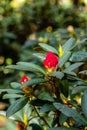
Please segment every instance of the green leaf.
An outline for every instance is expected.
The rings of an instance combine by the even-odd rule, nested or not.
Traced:
[[[71,128],[63,127],[58,127],[54,128],[47,129],[49,130],[80,130],[76,128]]]
[[[82,44],[83,45],[87,40],[87,38],[85,38],[79,42],[78,42],[72,47],[74,48]]]
[[[66,122],[68,117],[62,113],[61,113],[59,117],[59,122],[61,125],[65,122]]]
[[[45,54],[39,53],[34,53],[33,55],[43,61],[45,58]]]
[[[87,118],[87,90],[85,90],[83,94],[81,103],[82,109],[83,112],[85,117]]]
[[[77,77],[73,76],[69,76],[68,79],[69,82],[74,85],[83,86],[87,86],[87,83],[81,79]]]
[[[17,88],[21,88],[21,84],[16,82],[12,82],[11,85],[12,88],[16,89]]]
[[[54,110],[55,110],[54,106],[50,104],[46,104],[42,106],[40,110],[40,112],[44,112],[42,113],[47,112]]]
[[[49,45],[42,43],[38,44],[46,51],[50,51],[58,55],[58,51],[53,47]]]
[[[6,121],[4,130],[9,130],[9,128],[13,130],[16,130],[16,126],[15,123],[14,123],[10,121]],[[1,127],[0,129],[1,130]]]
[[[71,117],[76,121],[82,125],[87,125],[87,121],[85,119],[81,114],[80,116],[80,113],[75,110],[75,109],[67,107],[68,106],[63,105],[60,103],[53,103],[56,109],[57,109],[67,116],[67,117]]]
[[[75,44],[75,39],[73,38],[71,38],[63,44],[62,48],[64,52],[70,51],[72,48],[76,43]]]
[[[45,75],[46,73],[44,69],[43,69],[39,66],[32,63],[22,62],[18,62],[17,65],[10,65],[5,68],[12,69],[14,69],[27,71],[34,72],[39,72]]]
[[[36,79],[32,79],[26,82],[22,85],[22,87],[34,85],[37,85],[38,84],[47,82],[47,80],[40,78],[34,78]]]
[[[32,128],[32,130],[44,130],[40,127],[42,126],[37,125],[39,124],[31,123],[30,125]]]
[[[15,98],[19,98],[23,96],[24,95],[14,94],[5,94],[3,97],[3,99]]]
[[[71,71],[65,70],[67,71],[63,71],[64,73],[74,76],[76,76],[76,73]]]
[[[29,121],[31,117],[32,118],[31,116],[30,118],[32,111],[32,107],[28,102],[24,107],[13,115],[13,116],[17,121],[24,122],[24,114],[27,115],[27,119],[29,119]]]
[[[44,100],[50,101],[53,102],[55,100],[53,98],[49,93],[44,91],[44,92],[41,93],[38,97],[39,99]]]
[[[8,117],[12,116],[14,114],[21,109],[26,105],[29,99],[27,98],[29,97],[23,97],[17,100],[11,105],[10,106],[7,110],[6,115]]]
[[[81,62],[78,62],[80,63],[75,63],[67,67],[63,72],[65,72],[69,71],[70,72],[78,68],[79,67],[85,63]]]
[[[65,63],[66,62],[68,61],[71,55],[71,52],[66,52],[63,56],[59,58],[59,65],[57,65],[61,68]]]
[[[82,70],[84,71],[80,71],[79,74],[82,74],[87,75],[87,70]]]
[[[63,73],[59,71],[55,72],[54,72],[49,75],[51,76],[61,79],[64,77],[64,73]]]
[[[14,89],[0,89],[0,93],[4,92],[13,93],[23,93],[22,90]]]
[[[77,52],[73,52],[70,58],[70,61],[75,62],[77,62],[85,60],[87,57],[87,52],[79,51],[75,51]]]
[[[72,89],[72,94],[76,94],[84,91],[87,89],[87,86],[78,86]]]
[[[29,71],[34,71],[32,72],[36,71],[34,72],[39,72],[43,74],[46,74],[45,70],[38,65],[32,63],[22,62],[18,62],[17,65],[25,65],[25,67],[29,67]]]

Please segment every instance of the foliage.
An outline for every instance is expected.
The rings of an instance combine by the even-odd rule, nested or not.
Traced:
[[[55,0],[41,0],[43,1],[37,0],[39,1],[33,0],[21,0],[21,2],[16,0],[0,0],[0,73],[0,79],[1,77],[0,84],[0,88],[3,88],[3,86],[8,87],[10,81],[19,80],[20,78],[21,73],[19,74],[16,72],[9,70],[9,71],[4,69],[4,66],[14,63],[13,64],[22,59],[22,61],[28,61],[32,59],[31,53],[32,51],[36,51],[37,46],[40,42],[44,42],[52,45],[56,47],[56,44],[60,42],[64,43],[63,42],[71,37],[75,37],[78,40],[82,40],[80,39],[86,38],[87,34],[86,35],[87,30],[86,25],[87,27],[87,18],[85,5],[84,1],[83,4],[78,0],[75,6],[75,1],[74,0],[70,3],[74,3],[69,5],[61,4],[60,0],[59,1]],[[25,56],[27,55],[31,55],[29,57]]]
[[[85,130],[87,125],[87,105],[86,101],[87,93],[87,34],[87,6],[84,0],[73,0],[69,3],[63,0],[45,0],[0,0],[0,110],[7,110],[6,115],[8,119],[4,116],[2,116],[3,111],[0,111],[0,124],[2,121],[2,126],[5,122],[5,128],[0,128],[1,130],[6,129],[6,130],[10,128],[18,130],[24,130],[22,129],[33,130],[76,130],[80,129]],[[21,81],[23,76],[28,77],[23,83]]]
[[[58,44],[56,44],[56,47],[48,45],[44,43],[39,43],[38,47],[42,48],[43,51],[33,54],[33,51],[32,54],[36,58],[28,62],[23,62],[21,61],[16,63],[16,65],[10,65],[6,66],[6,69],[20,70],[25,71],[27,75],[28,73],[29,79],[25,76],[21,79],[23,80],[19,82],[12,82],[11,84],[11,88],[5,89],[0,89],[0,93],[4,92],[3,97],[5,99],[10,99],[8,98],[14,99],[13,103],[11,103],[11,104],[7,110],[6,115],[7,117],[11,117],[11,116],[15,117],[15,121],[22,123],[20,129],[24,129],[26,130],[30,129],[34,130],[45,130],[43,129],[50,130],[78,130],[80,129],[85,130],[87,125],[87,105],[86,101],[87,95],[87,82],[83,79],[80,78],[80,73],[85,75],[87,70],[80,72],[79,68],[84,65],[87,61],[87,58],[86,51],[81,50],[76,51],[80,45],[84,44],[87,40],[87,39],[84,39],[78,42],[73,38],[69,38],[62,46],[61,44],[61,50]],[[34,75],[32,76],[30,78],[30,75]],[[62,54],[60,57],[60,53]],[[60,52],[62,51],[63,53]],[[78,59],[79,56],[79,61]],[[39,60],[37,59],[40,58]],[[45,65],[44,63],[45,60]]]

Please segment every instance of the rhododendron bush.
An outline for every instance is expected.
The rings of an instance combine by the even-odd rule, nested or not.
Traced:
[[[21,61],[16,64],[17,65],[12,65],[6,66],[6,69],[13,69],[26,72],[24,73],[26,74],[22,76],[19,82],[13,82],[10,84],[10,88],[6,89],[0,89],[0,92],[4,92],[3,98],[6,99],[14,99],[13,103],[8,107],[6,114],[7,118],[12,117],[14,117],[15,122],[17,127],[16,130],[70,130],[86,130],[87,122],[87,80],[81,79],[82,75],[87,75],[87,70],[82,70],[82,66],[87,63],[87,51],[77,50],[78,46],[84,46],[84,41],[85,43],[87,39],[84,39],[78,42],[75,41],[75,39],[71,38],[63,44],[58,44],[56,48],[47,44],[43,43],[40,43],[39,45],[41,49],[39,53],[37,52],[31,55],[35,56],[35,60],[37,57],[37,63],[36,61],[26,62]]]

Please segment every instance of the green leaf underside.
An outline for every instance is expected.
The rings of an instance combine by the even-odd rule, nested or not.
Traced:
[[[84,91],[87,89],[87,86],[78,86],[72,89],[72,94],[76,94]]]
[[[0,89],[0,93],[4,92],[13,93],[23,93],[22,90],[14,89]]]
[[[63,127],[60,127],[56,128],[51,128],[47,130],[80,130],[77,128],[71,128]]]
[[[64,52],[70,51],[73,47],[74,45],[75,47],[76,42],[75,44],[75,39],[73,38],[71,38],[63,44],[62,48]]]
[[[42,50],[49,51],[50,51],[58,55],[58,51],[53,47],[49,45],[42,43],[38,44],[44,49]]]
[[[49,75],[51,76],[61,79],[64,77],[64,73],[63,73],[59,71],[55,72],[54,72]]]
[[[41,67],[37,65],[32,63],[22,62],[18,62],[17,65],[10,65],[5,68],[12,69],[14,69],[26,71],[35,72],[39,72],[43,74],[46,74],[45,70],[41,68]]]
[[[68,61],[71,55],[71,52],[66,52],[63,56],[59,58],[59,65],[57,65],[61,68],[65,63],[66,62]]]
[[[83,113],[84,113],[84,115],[87,119],[87,90],[85,90],[83,95],[82,98],[81,104]]]
[[[85,119],[86,118],[82,118],[84,117],[80,115],[75,109],[67,107],[68,106],[63,105],[60,103],[54,103],[55,108],[62,112],[64,114],[69,117],[72,117],[74,120],[83,125],[87,125],[87,123]]]
[[[23,84],[22,87],[34,85],[37,85],[38,84],[47,82],[47,80],[39,78],[35,78],[37,79],[32,79]]]
[[[23,97],[17,100],[11,105],[10,106],[7,110],[6,115],[8,117],[12,116],[14,114],[21,109],[26,105],[29,99],[27,98],[29,97]]]
[[[14,94],[5,94],[3,97],[3,99],[15,98],[19,98],[23,96],[24,95]]]

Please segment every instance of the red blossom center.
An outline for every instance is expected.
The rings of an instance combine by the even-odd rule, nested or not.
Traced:
[[[44,61],[44,67],[47,68],[56,68],[58,64],[58,58],[54,53],[50,52],[48,52]]]

